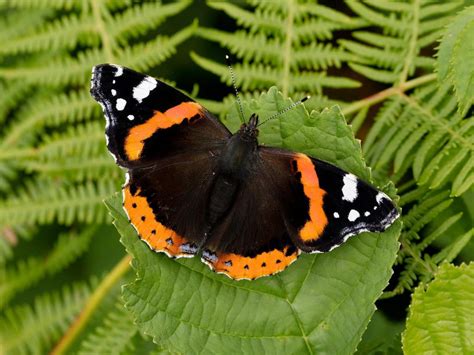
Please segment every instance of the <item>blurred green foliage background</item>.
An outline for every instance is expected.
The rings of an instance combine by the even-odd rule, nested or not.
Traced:
[[[275,84],[285,96],[297,99],[308,93],[314,97],[305,105],[308,110],[319,110],[337,104],[360,140],[367,164],[373,168],[373,179],[380,187],[393,180],[398,190],[404,225],[400,239],[401,246],[390,283],[377,304],[378,308],[358,349],[362,353],[398,353],[413,291],[432,281],[442,263],[458,264],[473,261],[474,172],[473,159],[474,131],[472,122],[474,93],[473,65],[474,11],[470,1],[435,2],[418,0],[402,1],[214,1],[50,0],[0,0],[0,351],[10,354],[56,352],[102,353],[112,349],[118,353],[165,351],[137,328],[122,304],[119,286],[134,279],[134,273],[122,263],[128,257],[102,200],[120,190],[123,174],[106,151],[103,132],[104,120],[99,106],[88,96],[91,66],[106,62],[121,64],[163,79],[199,100],[224,121],[235,102],[224,56],[230,52],[244,100],[252,100]],[[469,329],[457,329],[460,335],[469,338]],[[456,270],[443,273],[458,276]]]

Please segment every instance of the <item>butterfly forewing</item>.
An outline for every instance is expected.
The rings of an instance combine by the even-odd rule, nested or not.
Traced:
[[[165,252],[173,256],[187,256],[193,254],[193,247],[188,238],[198,241],[203,237],[205,204],[208,198],[210,176],[220,149],[230,135],[229,131],[201,106],[190,98],[164,83],[156,79],[119,66],[105,64],[94,67],[91,88],[92,96],[102,105],[106,119],[106,132],[107,146],[119,165],[128,169],[128,179],[124,189],[124,207],[139,236],[155,250]]]
[[[102,106],[106,119],[106,134],[108,150],[113,154],[119,165],[130,168],[152,164],[161,164],[158,160],[176,154],[185,154],[199,149],[206,150],[208,144],[212,144],[217,140],[225,140],[231,133],[222,125],[207,111],[203,107],[187,96],[159,80],[120,66],[104,64],[93,67],[93,75],[91,81],[91,94]]]

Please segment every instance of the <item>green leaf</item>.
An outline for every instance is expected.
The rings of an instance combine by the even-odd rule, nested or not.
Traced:
[[[447,77],[453,83],[460,110],[463,115],[467,112],[469,108],[474,102],[474,68],[472,64],[474,60],[474,41],[471,39],[474,38],[474,6],[470,6],[458,14],[454,20],[448,27],[439,48],[438,57],[438,77],[440,82],[445,81]]]
[[[421,285],[415,290],[410,308],[410,312],[407,322],[407,327],[402,337],[403,348],[405,354],[449,353],[456,354],[466,354],[474,352],[474,268],[474,264],[456,266],[446,263],[439,268],[434,281],[427,285]]]
[[[460,110],[463,115],[466,113],[474,102],[474,69],[472,65],[474,61],[474,18],[459,36],[459,40],[455,47],[452,60],[453,66],[453,80],[457,99],[460,106]],[[474,7],[472,7],[472,12],[474,15]]]
[[[193,353],[202,352],[216,353],[235,350],[246,353],[353,353],[375,308],[374,303],[381,293],[392,273],[391,267],[398,247],[397,239],[401,225],[400,221],[382,234],[365,233],[350,240],[344,245],[330,253],[321,255],[302,255],[297,262],[281,274],[253,281],[235,281],[213,272],[197,258],[173,260],[160,253],[154,253],[137,237],[122,208],[119,194],[106,202],[122,237],[121,241],[134,258],[132,265],[137,273],[137,279],[123,288],[123,297],[137,324],[142,332],[153,337],[155,343],[164,349],[173,352]],[[261,142],[294,149],[319,156],[365,178],[371,176],[362,159],[360,147],[337,107],[309,115],[302,105],[261,126]],[[245,115],[253,109],[263,120],[292,102],[283,98],[275,87],[258,99],[244,105]],[[234,110],[225,120],[234,130],[240,120]]]

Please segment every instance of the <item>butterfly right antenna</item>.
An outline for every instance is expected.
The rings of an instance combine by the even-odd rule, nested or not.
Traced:
[[[307,100],[311,98],[311,96],[307,95],[309,96],[306,96],[294,103],[284,109],[283,109],[266,119],[259,123],[258,126],[260,126],[265,123],[276,118],[292,109],[298,105],[301,104]]]
[[[235,75],[232,67],[229,55],[226,55],[225,57],[231,76],[232,82],[236,97],[239,109],[240,118],[242,123],[245,123],[245,118],[244,116],[242,104],[240,99],[239,92],[236,85]]]

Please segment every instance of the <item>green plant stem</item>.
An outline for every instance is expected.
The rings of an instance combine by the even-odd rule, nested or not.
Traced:
[[[108,292],[125,273],[129,270],[131,259],[131,255],[126,255],[103,280],[89,299],[82,311],[51,352],[52,355],[64,354],[73,343],[95,311],[99,306],[101,302]]]
[[[292,46],[293,30],[294,12],[294,8],[295,4],[294,4],[293,0],[289,0],[287,4],[288,8],[287,23],[285,45],[284,50],[283,67],[282,88],[282,92],[285,97],[287,96],[289,91],[290,69],[291,56]]]
[[[109,35],[106,29],[101,13],[101,5],[99,1],[91,0],[91,4],[95,25],[96,23],[96,28],[102,40],[103,49],[105,53],[107,60],[112,61],[114,57],[113,54],[111,40]]]
[[[377,93],[359,101],[357,101],[349,105],[342,109],[342,113],[346,116],[354,113],[365,107],[371,106],[384,100],[391,96],[399,94],[434,80],[436,80],[437,76],[436,72],[431,74],[425,75],[401,84],[401,85],[392,87]]]
[[[420,23],[419,24],[420,6],[421,8],[420,0],[415,0],[413,3],[412,23],[413,23],[411,36],[409,44],[408,52],[405,57],[405,61],[403,69],[400,75],[400,83],[405,83],[408,77],[409,71],[415,57],[417,53],[417,46],[419,29]]]

